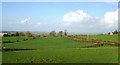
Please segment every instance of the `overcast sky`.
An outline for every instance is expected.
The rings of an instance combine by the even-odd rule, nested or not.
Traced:
[[[118,28],[118,3],[116,2],[6,2],[2,3],[2,29],[5,31],[33,31],[48,32],[53,30],[57,31],[64,30],[66,29],[68,32],[79,33],[104,33],[108,32],[113,31]]]

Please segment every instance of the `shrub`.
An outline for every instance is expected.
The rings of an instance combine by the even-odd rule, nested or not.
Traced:
[[[37,39],[34,37],[32,37],[32,39]]]
[[[7,41],[3,41],[3,43],[15,43],[9,40]]]
[[[18,39],[17,42],[20,42]]]
[[[23,39],[23,41],[27,41],[29,39]]]

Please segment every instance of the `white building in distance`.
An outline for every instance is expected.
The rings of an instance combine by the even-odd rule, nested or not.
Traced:
[[[0,33],[0,35],[2,38],[4,34],[9,34],[7,33]]]
[[[111,35],[113,35],[112,31],[110,34]]]

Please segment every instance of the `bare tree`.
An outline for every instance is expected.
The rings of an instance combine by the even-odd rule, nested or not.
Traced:
[[[24,34],[26,39],[27,39],[33,36],[29,31],[28,32],[24,32],[26,33]]]
[[[56,32],[54,31],[52,31],[48,34],[52,37],[55,37],[56,36]]]
[[[19,36],[24,36],[24,32],[19,32]]]
[[[67,36],[67,30],[64,31],[64,36]]]
[[[63,35],[63,31],[59,31],[58,34],[58,36],[62,37]]]

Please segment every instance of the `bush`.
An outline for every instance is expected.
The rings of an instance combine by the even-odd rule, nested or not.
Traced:
[[[23,41],[27,41],[29,39],[23,39]]]
[[[15,43],[9,40],[7,41],[3,41],[3,43]]]
[[[17,42],[20,42],[18,39]]]
[[[16,31],[15,36],[19,36],[19,33],[17,32]]]
[[[32,39],[36,39],[34,36]]]

